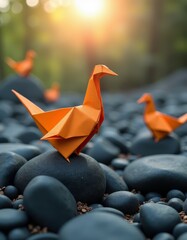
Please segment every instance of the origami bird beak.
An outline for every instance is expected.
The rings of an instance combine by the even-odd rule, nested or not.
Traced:
[[[138,99],[137,103],[140,104],[146,102],[146,97],[144,95]]]
[[[108,68],[106,74],[114,76],[118,76],[119,75]]]

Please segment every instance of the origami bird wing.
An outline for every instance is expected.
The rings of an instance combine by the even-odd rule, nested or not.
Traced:
[[[147,116],[146,122],[150,129],[158,131],[163,131],[170,132],[172,129],[170,125],[169,125],[167,121],[162,114],[163,113],[161,113],[157,111],[158,112],[156,112],[150,116]]]
[[[66,139],[80,137],[85,137],[89,136],[89,135],[97,124],[99,119],[100,111],[98,110],[92,109],[92,111],[90,115],[89,116],[89,112],[85,112],[82,106],[82,108],[76,107],[74,107],[68,112],[64,118],[59,121],[43,138],[42,136],[42,140],[55,139],[60,139],[58,138]]]

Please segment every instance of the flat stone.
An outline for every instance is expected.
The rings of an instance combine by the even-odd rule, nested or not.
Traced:
[[[19,155],[20,155],[26,159],[29,160],[32,158],[33,158],[41,153],[41,151],[36,147],[31,145],[18,143],[0,143],[0,153],[5,152],[13,152]]]
[[[180,142],[176,135],[169,135],[163,139],[157,142],[154,139],[151,134],[146,132],[144,135],[144,133],[137,136],[132,143],[130,150],[131,153],[136,155],[143,156],[141,157],[146,156],[160,154],[176,154],[180,153]]]
[[[151,237],[152,237],[157,234],[162,232],[166,232],[171,233],[173,229],[177,224],[181,222],[181,220],[177,211],[170,207],[169,206],[155,203],[148,203],[141,206],[140,211],[140,218],[144,232],[145,232],[146,236]]]
[[[180,190],[184,192],[187,191],[187,157],[178,155],[170,155],[164,154],[166,155],[157,155],[149,156],[136,160],[132,163],[127,166],[124,171],[123,177],[129,188],[138,190],[142,192],[152,192],[154,191],[160,193],[166,193],[172,189],[176,189]]]
[[[26,226],[28,222],[28,218],[25,212],[18,210],[6,208],[7,209],[0,209],[0,230],[10,230],[14,228],[21,227],[22,227]]]
[[[105,176],[98,162],[89,156],[84,154],[76,155],[72,155],[70,158],[70,163],[65,160],[56,150],[54,150],[43,153],[27,162],[17,173],[15,179],[15,185],[22,193],[29,181],[35,177],[41,175],[45,175],[53,177],[57,179],[61,182],[68,188],[75,198],[77,202],[78,201],[86,202],[90,204],[99,202],[102,198],[105,192],[106,182]]]
[[[0,187],[1,187],[5,186],[10,185],[13,183],[15,175],[21,166],[25,164],[26,163],[26,159],[19,155],[15,153],[11,152],[0,152]],[[1,147],[1,143],[0,145]]]
[[[31,180],[27,186],[24,191],[24,197],[23,204],[25,208],[27,213],[33,220],[35,222],[41,226],[46,227],[52,231],[57,232],[64,223],[77,215],[77,207],[76,202],[73,196],[70,192],[61,182],[56,179],[52,177],[46,176],[37,176]]]
[[[100,165],[102,169],[104,172],[106,179],[106,191],[104,192],[109,193],[110,193],[118,191],[127,191],[128,189],[128,187],[124,180],[112,169],[109,167],[101,163],[100,164]]]
[[[107,213],[96,212],[92,212],[87,214],[77,217],[71,220],[60,229],[59,235],[59,240],[75,240],[73,239],[80,240],[105,240],[103,239],[112,240],[116,239],[119,240],[145,240],[144,235],[135,227],[121,218],[113,214]]]

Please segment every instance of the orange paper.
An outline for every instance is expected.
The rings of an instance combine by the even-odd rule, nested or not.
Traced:
[[[104,113],[101,95],[100,90],[100,78],[106,75],[118,75],[112,71],[104,65],[96,65],[92,74],[89,81],[86,93],[83,104],[79,106],[64,108],[59,109],[45,112],[26,98],[20,94],[13,90],[15,94],[25,106],[33,118],[37,125],[40,130],[44,135],[41,139],[44,140],[48,140],[69,162],[69,156],[73,153],[79,154],[80,152],[87,143],[99,129],[104,119]]]
[[[138,101],[138,103],[144,103],[147,105],[145,106],[144,119],[145,123],[152,133],[156,141],[158,141],[165,137],[170,133],[183,124],[187,121],[187,114],[185,114],[182,116],[178,118],[173,117],[165,114],[158,111],[156,111],[155,105],[152,97],[151,94],[145,93]]]
[[[25,59],[23,61],[17,62],[10,58],[7,58],[6,61],[10,68],[12,68],[15,72],[19,74],[20,76],[25,77],[29,75],[33,68],[33,60],[35,56],[36,55],[34,51],[30,50],[28,51],[27,51]]]
[[[44,95],[45,98],[47,102],[56,102],[60,97],[60,85],[58,83],[54,83],[51,87],[50,89],[45,90]]]

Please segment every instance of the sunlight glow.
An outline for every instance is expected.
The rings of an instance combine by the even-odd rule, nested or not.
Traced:
[[[38,5],[39,1],[40,0],[26,0],[27,5],[31,7],[34,7]]]
[[[91,17],[96,16],[100,14],[104,8],[104,1],[102,0],[75,0],[75,3],[76,7],[82,15],[89,17]]]

